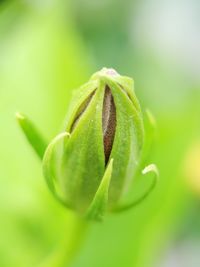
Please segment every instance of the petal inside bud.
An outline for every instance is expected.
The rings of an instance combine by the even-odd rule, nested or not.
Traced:
[[[112,148],[115,134],[116,124],[116,108],[114,102],[114,100],[110,89],[107,85],[105,89],[103,108],[102,121],[103,132],[104,148],[105,161],[105,165],[108,162]]]

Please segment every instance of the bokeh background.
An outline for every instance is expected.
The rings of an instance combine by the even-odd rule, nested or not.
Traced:
[[[59,252],[64,237],[66,243],[77,230],[76,219],[73,214],[60,206],[49,193],[41,173],[41,163],[26,141],[15,120],[14,115],[16,111],[22,111],[35,121],[46,138],[50,140],[57,134],[64,118],[74,88],[87,81],[92,73],[104,67],[113,67],[120,73],[134,78],[136,92],[144,109],[148,107],[156,117],[158,130],[156,143],[149,160],[157,164],[160,171],[160,181],[152,195],[140,206],[123,214],[107,216],[104,223],[91,225],[79,250],[68,266],[75,267],[200,267],[200,88],[200,2],[196,0],[103,0],[99,1],[79,0],[17,0],[0,0],[0,191],[0,267],[25,267],[34,266],[59,267],[55,260]]]

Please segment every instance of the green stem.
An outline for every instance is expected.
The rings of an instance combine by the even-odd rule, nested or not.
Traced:
[[[69,266],[79,250],[80,247],[83,240],[85,236],[86,231],[89,225],[89,223],[85,220],[78,217],[75,217],[73,222],[71,228],[67,230],[67,228],[65,233],[64,234],[63,232],[64,238],[53,253],[46,258],[38,267],[67,267]]]

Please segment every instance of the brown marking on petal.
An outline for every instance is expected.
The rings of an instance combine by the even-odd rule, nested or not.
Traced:
[[[113,97],[111,92],[110,88],[106,85],[104,97],[103,109],[102,120],[103,135],[104,145],[105,165],[108,161],[110,156],[113,144],[115,134],[116,124],[116,110]]]
[[[92,92],[86,100],[82,103],[77,112],[74,120],[71,127],[70,131],[72,134],[73,129],[74,130],[82,115],[84,113],[88,106],[91,101],[92,98],[95,92],[96,91]]]

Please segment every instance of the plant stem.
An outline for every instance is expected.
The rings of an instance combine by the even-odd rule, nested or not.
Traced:
[[[60,244],[57,246],[56,250],[43,261],[38,267],[66,267],[70,266],[71,262],[75,256],[78,251],[83,240],[85,236],[86,231],[89,225],[89,224],[86,220],[82,219],[79,217],[74,217],[73,223],[72,224],[69,230],[64,233],[63,234],[64,237]]]

